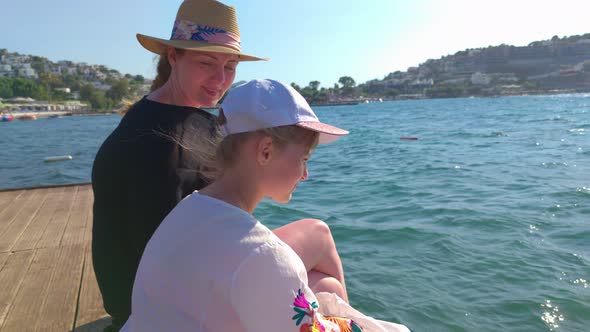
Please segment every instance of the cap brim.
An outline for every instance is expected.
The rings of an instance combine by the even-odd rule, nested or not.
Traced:
[[[166,40],[140,34],[136,34],[137,39],[142,46],[148,50],[159,55],[162,54],[167,46],[183,49],[196,51],[232,54],[238,55],[238,61],[266,61],[270,59],[266,58],[262,58],[242,53],[234,49],[225,46],[190,40]]]
[[[320,134],[319,139],[319,144],[324,144],[332,142],[336,140],[345,135],[349,134],[349,131],[330,125],[319,122],[313,122],[307,121],[309,122],[300,122],[295,125],[314,131],[318,132]]]

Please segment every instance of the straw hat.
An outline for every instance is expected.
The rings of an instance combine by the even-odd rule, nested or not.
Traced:
[[[265,58],[260,58],[242,53],[240,45],[240,34],[234,7],[229,6],[214,0],[185,0],[180,6],[174,24],[170,40],[157,38],[137,33],[138,42],[146,49],[157,54],[162,54],[167,46],[183,49],[210,52],[214,52],[238,55],[240,61],[248,61],[269,60]]]

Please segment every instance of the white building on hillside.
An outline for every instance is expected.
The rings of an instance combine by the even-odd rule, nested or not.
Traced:
[[[70,92],[71,94],[71,89],[66,87],[62,88],[56,88],[53,90],[69,94]]]
[[[471,75],[471,83],[475,85],[489,85],[491,81],[491,77],[488,75],[484,73],[478,72],[476,72]]]
[[[95,82],[91,82],[91,83],[94,87],[105,91],[110,89],[111,87],[110,85],[102,83],[98,81],[93,81]]]
[[[31,67],[30,63],[23,63],[18,69],[19,76],[23,76],[27,78],[34,78],[34,79],[38,78],[38,76],[35,70]]]

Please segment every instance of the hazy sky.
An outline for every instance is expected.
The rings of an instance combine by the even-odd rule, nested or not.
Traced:
[[[359,83],[375,78],[380,79],[391,72],[418,65],[431,58],[438,58],[465,49],[504,44],[523,46],[532,41],[550,39],[553,35],[564,36],[590,33],[590,0],[535,1],[523,0],[288,0],[224,0],[226,4],[236,7],[242,38],[242,48],[246,53],[271,58],[270,62],[247,63],[240,64],[236,80],[246,80],[254,78],[270,78],[307,85],[309,81],[318,80],[322,86],[331,86],[343,75],[351,76]],[[3,3],[0,15],[0,47],[10,51],[47,57],[51,60],[70,60],[92,64],[102,64],[122,72],[153,77],[155,64],[153,55],[141,47],[134,37],[137,32],[168,39],[180,0],[108,0],[92,1],[52,0],[8,0]]]

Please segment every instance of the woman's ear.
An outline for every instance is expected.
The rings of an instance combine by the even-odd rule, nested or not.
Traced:
[[[272,138],[268,136],[263,136],[259,141],[257,145],[257,160],[259,164],[264,166],[268,164],[272,158],[273,154],[274,144],[273,146]]]
[[[168,59],[168,61],[171,67],[175,67],[174,66],[176,63],[177,58],[177,54],[175,48],[171,47],[166,47],[166,55]]]

